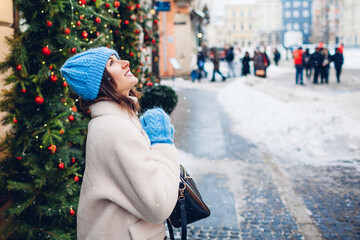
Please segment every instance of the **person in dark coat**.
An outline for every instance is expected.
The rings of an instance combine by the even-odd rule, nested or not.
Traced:
[[[305,70],[307,80],[310,80],[312,72],[312,65],[310,59],[311,59],[311,55],[309,51],[309,48],[306,48],[302,58],[303,59],[303,63]]]
[[[219,69],[220,63],[220,55],[217,49],[216,48],[212,48],[213,57],[212,61],[213,61],[214,68],[213,71],[213,75],[211,81],[214,82],[215,82],[215,73],[217,73],[221,75],[223,81],[227,80],[226,79],[226,77],[221,73]]]
[[[340,83],[340,76],[341,74],[342,66],[344,62],[343,54],[341,52],[339,48],[337,48],[335,49],[335,53],[332,57],[332,60],[334,63],[335,68],[336,72],[337,82]]]
[[[241,59],[242,63],[242,76],[247,76],[245,75],[250,74],[250,67],[249,62],[252,60],[250,56],[248,51],[246,51],[245,54],[245,56]]]
[[[235,48],[231,47],[226,51],[226,54],[225,59],[228,65],[228,78],[232,77],[231,76],[231,72],[233,76],[233,77],[237,77],[236,76],[234,69],[233,63],[234,57],[234,49]]]
[[[281,57],[281,55],[277,48],[275,48],[274,55],[274,61],[276,66],[278,66],[278,63]]]
[[[323,60],[323,56],[320,52],[320,50],[318,47],[314,50],[316,51],[312,54],[311,55],[310,59],[312,66],[314,69],[314,75],[313,82],[314,84],[318,84],[318,78],[321,73],[321,69]]]
[[[204,72],[205,76],[206,79],[207,77],[207,73],[204,68],[206,60],[206,53],[204,49],[200,48],[197,55],[197,64],[198,68],[197,75],[199,81],[200,81],[202,77],[202,73]]]
[[[321,70],[321,83],[325,83],[328,84],[329,78],[330,62],[331,64],[332,59],[330,54],[329,53],[327,48],[325,48],[322,50],[323,60]]]

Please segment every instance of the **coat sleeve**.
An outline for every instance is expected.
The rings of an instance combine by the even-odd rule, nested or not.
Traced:
[[[120,200],[121,205],[128,211],[139,218],[152,223],[160,223],[166,220],[170,215],[176,203],[178,196],[179,177],[180,171],[177,149],[172,144],[157,144],[150,146],[141,133],[134,131],[115,145],[114,150],[113,158],[109,165],[109,171],[111,172],[118,189],[120,189],[124,195],[124,199]]]

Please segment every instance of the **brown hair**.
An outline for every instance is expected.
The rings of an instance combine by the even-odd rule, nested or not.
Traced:
[[[105,67],[97,98],[89,102],[90,105],[101,101],[110,101],[114,102],[118,104],[126,110],[132,115],[136,115],[136,114],[140,109],[139,101],[135,102],[132,99],[117,92],[116,89],[117,86],[116,82],[107,70]],[[139,92],[137,92],[134,88],[130,90],[129,95],[138,98]]]

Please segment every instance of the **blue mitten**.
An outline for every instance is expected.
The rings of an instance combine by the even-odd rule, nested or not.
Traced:
[[[150,140],[152,145],[158,143],[166,143],[171,144],[173,143],[173,139],[174,129],[170,122],[170,119],[168,115],[160,108],[156,108],[148,110],[139,118],[144,129],[149,137]]]

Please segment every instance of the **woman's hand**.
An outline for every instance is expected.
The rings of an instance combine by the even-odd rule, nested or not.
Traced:
[[[170,122],[170,119],[168,115],[160,108],[156,108],[148,110],[139,118],[144,129],[149,137],[150,140],[152,145],[158,143],[164,143],[171,144],[173,143],[173,139],[174,129]]]

